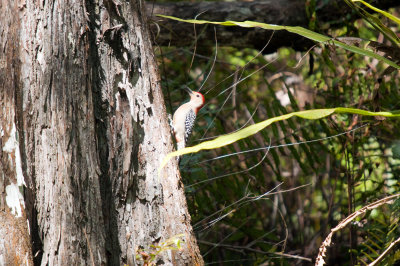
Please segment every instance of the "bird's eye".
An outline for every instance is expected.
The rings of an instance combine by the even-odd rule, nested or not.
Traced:
[[[200,97],[198,94],[197,97]]]

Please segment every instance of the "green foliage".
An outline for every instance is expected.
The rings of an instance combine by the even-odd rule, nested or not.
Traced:
[[[366,6],[367,7],[381,14],[390,19],[398,24],[400,23],[400,19],[397,17],[389,13],[379,9],[361,0],[344,0],[351,8],[358,11],[361,16],[380,32],[385,35],[386,38],[391,41],[393,45],[400,45],[400,40],[397,36],[396,33],[391,30],[390,27],[386,26],[379,18],[374,15],[371,14],[360,6],[355,4],[355,2],[359,2]]]
[[[160,170],[165,166],[172,157],[198,152],[202,150],[207,150],[219,148],[228,145],[255,134],[267,127],[273,123],[289,119],[296,116],[300,118],[311,120],[315,120],[324,118],[332,114],[337,113],[357,114],[367,116],[396,117],[400,117],[399,112],[373,112],[352,108],[336,107],[338,108],[322,109],[317,109],[294,112],[274,117],[239,130],[235,132],[221,136],[213,140],[204,142],[194,146],[185,148],[168,154],[161,163]],[[318,156],[314,158],[318,160]]]
[[[368,204],[400,190],[400,121],[396,119],[337,113],[320,120],[307,120],[294,116],[289,119],[278,121],[250,136],[227,146],[184,156],[180,165],[193,224],[205,261],[210,264],[257,265],[264,263],[288,265],[306,264],[318,254],[319,247],[332,228],[348,215]],[[351,53],[327,42],[306,53],[296,52],[285,47],[271,55],[264,55],[250,49],[218,48],[218,56],[210,76],[200,91],[205,94],[207,105],[200,111],[190,146],[274,118],[305,110],[316,109],[331,110],[339,106],[354,109],[387,112],[400,109],[400,76],[398,70],[389,72],[385,63],[360,53]],[[399,220],[400,200],[392,204],[368,211],[353,224],[337,232],[327,254],[327,264],[351,265],[371,263],[400,236]],[[200,88],[213,65],[215,50],[198,46],[192,65],[193,49],[163,48],[159,56],[160,66],[164,65],[163,80],[166,92],[169,112],[173,112],[186,96],[179,88],[187,85]],[[360,20],[335,31],[323,32],[335,37],[352,36],[381,40],[379,28]],[[400,256],[399,250],[393,249],[380,263],[391,266]],[[396,48],[390,38],[384,40],[386,56]],[[395,22],[386,21],[380,23],[393,31],[398,26]],[[372,42],[354,44],[378,52]],[[311,5],[309,17],[314,17]],[[381,17],[374,15],[372,23]],[[397,64],[398,59],[388,55]],[[390,12],[397,17],[395,11]]]
[[[160,253],[165,252],[169,250],[180,250],[181,248],[182,239],[185,235],[181,234],[173,237],[163,242],[158,245],[151,245],[149,249],[147,250],[138,247],[135,252],[136,254],[136,261],[138,262],[142,262],[144,266],[155,266],[156,264],[157,257]]]
[[[215,24],[225,26],[238,26],[246,28],[260,28],[268,30],[287,30],[288,32],[295,33],[302,36],[319,43],[328,43],[355,53],[371,57],[382,61],[395,68],[400,69],[400,66],[392,61],[373,52],[353,45],[349,45],[340,41],[334,39],[299,26],[286,26],[270,24],[263,23],[251,21],[247,21],[241,22],[234,21],[216,22],[201,20],[188,20],[180,19],[175,17],[162,15],[158,15],[158,16],[179,21],[191,23],[196,24]],[[395,39],[395,35],[391,36]]]

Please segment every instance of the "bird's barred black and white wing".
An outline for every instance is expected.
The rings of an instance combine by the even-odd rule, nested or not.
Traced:
[[[191,109],[186,116],[185,123],[185,143],[187,143],[188,139],[190,136],[191,135],[194,124],[196,117],[196,113]]]

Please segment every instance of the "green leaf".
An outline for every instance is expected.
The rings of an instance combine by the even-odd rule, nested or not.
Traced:
[[[275,122],[286,120],[292,117],[299,117],[305,119],[314,120],[323,118],[335,113],[340,114],[338,113],[357,114],[367,116],[399,117],[400,117],[400,111],[388,112],[373,112],[352,108],[336,107],[338,108],[318,109],[294,112],[287,114],[271,118],[261,122],[254,124],[235,132],[221,136],[215,139],[208,141],[206,141],[192,147],[189,147],[167,154],[163,160],[159,169],[159,174],[161,170],[168,162],[173,157],[191,153],[195,153],[201,150],[207,150],[219,148],[233,143],[237,141],[255,134]]]
[[[355,53],[374,58],[384,62],[389,65],[400,70],[400,66],[388,59],[371,51],[352,45],[349,45],[321,34],[312,31],[298,26],[285,26],[249,21],[239,22],[235,21],[215,22],[211,21],[190,19],[188,20],[178,18],[170,16],[161,15],[157,15],[157,16],[166,18],[178,21],[190,23],[195,24],[212,24],[226,26],[238,26],[248,28],[261,28],[269,30],[287,30],[288,32],[295,33],[319,43],[329,43]]]
[[[375,7],[369,4],[362,0],[352,0],[352,2],[360,2],[369,8],[383,15],[392,20],[398,24],[400,25],[400,18],[397,17],[389,13]]]
[[[344,0],[351,8],[355,10],[367,21],[387,38],[395,45],[399,45],[400,41],[396,34],[388,27],[384,24],[382,22],[379,18],[373,15],[368,12],[363,8],[359,6],[354,4],[355,2],[352,0]]]

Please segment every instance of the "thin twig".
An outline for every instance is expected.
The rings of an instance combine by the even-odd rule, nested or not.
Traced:
[[[400,236],[398,239],[391,243],[387,249],[375,260],[371,263],[370,262],[369,266],[373,266],[380,262],[387,254],[388,253],[389,253],[394,246],[400,242]]]
[[[186,186],[188,188],[202,183],[207,182],[221,178],[229,176],[243,173],[248,172],[253,169],[260,165],[265,159],[267,157],[269,150],[267,150],[265,154],[261,160],[251,167],[244,170],[231,173],[230,173],[215,177],[200,181],[196,183]]]
[[[350,132],[355,131],[368,125],[370,124],[365,124],[356,128],[331,136],[312,140],[283,144],[271,146],[267,146],[259,148],[233,153],[228,154],[220,156],[210,159],[199,162],[199,164],[205,163],[211,161],[220,159],[236,155],[252,152],[254,152],[267,149],[273,149],[283,147],[305,144],[327,140],[333,138],[335,138],[339,136],[348,134]]]
[[[190,65],[189,70],[189,72],[191,68],[194,61],[194,57],[196,53],[197,45],[197,36],[196,25],[194,22],[193,26],[194,32],[194,40],[195,38],[194,49],[193,55]],[[199,16],[208,11],[209,10],[206,10],[196,15],[194,19],[197,20],[198,16]]]
[[[260,55],[262,55],[263,52],[269,44],[273,36],[275,31],[271,34],[271,36],[265,46],[251,59],[242,67],[240,69],[242,70],[242,74],[243,72],[248,65]],[[205,94],[209,93],[212,90],[220,84],[222,83],[234,75],[235,75],[235,71],[234,73],[225,78],[213,87],[208,90],[207,91]],[[271,62],[274,62],[278,59],[276,59]],[[220,94],[218,96],[222,94],[220,92]],[[237,82],[236,85],[238,84]],[[239,82],[240,84],[240,81]]]
[[[217,59],[218,49],[218,44],[216,32],[216,28],[214,26],[215,42],[215,54],[214,59],[212,65],[208,74],[204,80],[202,84],[198,90],[199,91],[201,91],[202,88],[207,81],[211,74],[215,65],[216,59]]]
[[[253,121],[253,118],[258,109],[260,105],[260,103],[258,103],[255,109],[251,115],[248,119],[241,127],[236,130],[231,132],[232,133],[236,132],[242,129],[248,125],[246,124],[248,124]],[[226,134],[223,134],[219,135],[206,138],[201,138],[196,141],[203,141],[207,140],[214,139],[220,136],[224,135]]]
[[[240,250],[246,250],[251,251],[256,253],[265,254],[271,254],[276,256],[289,258],[303,260],[311,262],[312,260],[311,258],[301,257],[303,256],[294,255],[278,252],[268,252],[244,246],[238,246],[234,245],[222,244],[214,243],[202,240],[198,240],[198,242],[204,244],[209,245],[222,247],[226,248],[230,248],[234,250],[239,250],[238,252],[242,252]]]
[[[400,197],[400,193],[390,196],[386,197],[382,199],[372,203],[354,212],[348,216],[338,224],[335,228],[331,229],[331,231],[322,244],[319,249],[319,253],[316,259],[316,266],[321,266],[325,264],[324,258],[326,255],[327,249],[331,244],[332,237],[334,233],[342,229],[353,220],[360,215],[365,213],[366,211],[374,209],[384,204],[389,203],[389,204],[393,203],[393,199]]]
[[[254,199],[250,197],[250,194],[246,194],[245,196],[231,204],[217,211],[198,222],[192,227],[196,230],[200,225],[198,225],[202,223],[208,219],[216,215],[237,204],[237,207],[229,212],[229,214],[237,210],[241,207],[246,204],[257,200],[261,198],[258,197]],[[283,183],[280,183],[275,187],[262,195],[263,197],[267,195],[269,193],[277,189]],[[218,218],[206,224],[208,225],[212,224],[213,225],[217,222],[222,219],[222,218]],[[223,218],[225,217],[227,216],[225,215],[224,214]]]

